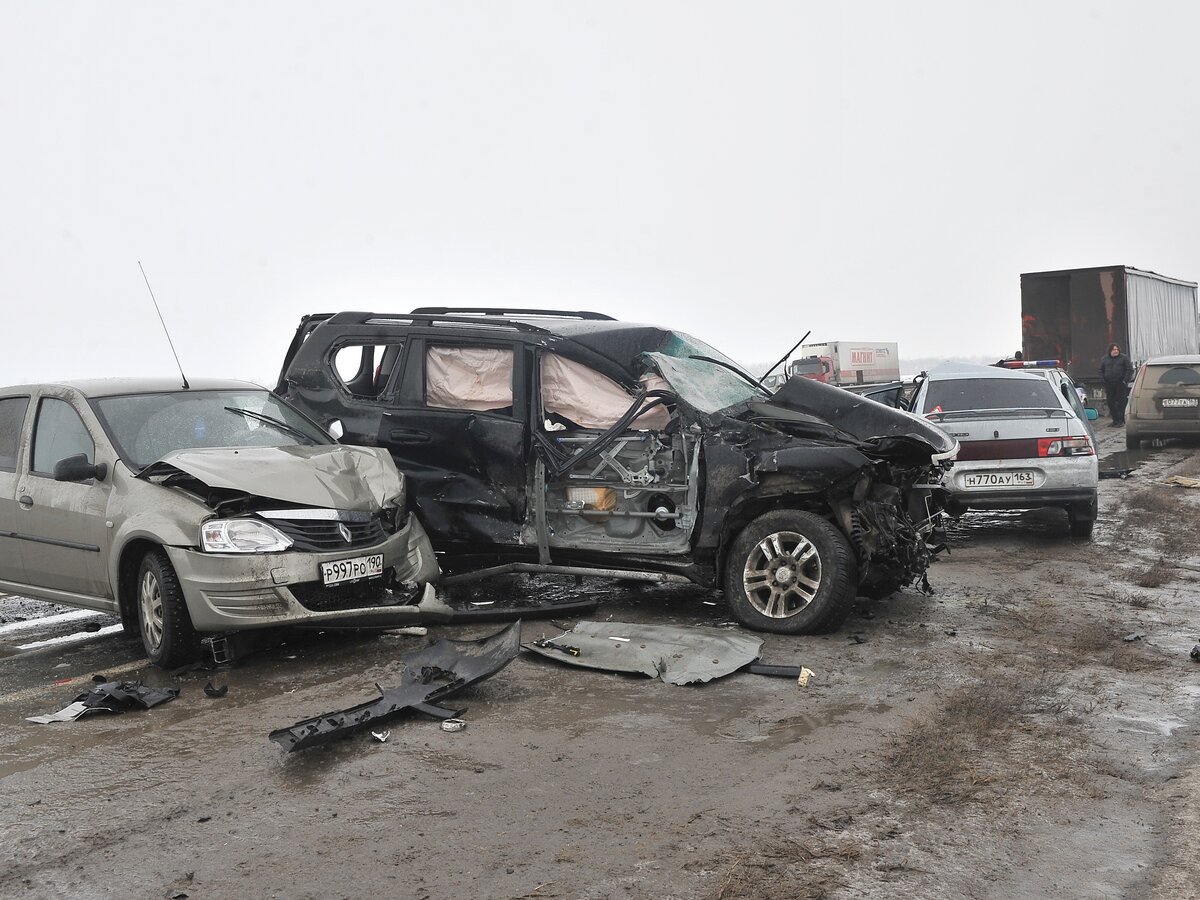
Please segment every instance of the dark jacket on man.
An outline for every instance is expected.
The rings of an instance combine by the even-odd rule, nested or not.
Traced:
[[[1108,385],[1126,384],[1132,379],[1134,372],[1130,358],[1125,353],[1120,353],[1116,356],[1106,355],[1100,364],[1099,371],[1102,380]]]

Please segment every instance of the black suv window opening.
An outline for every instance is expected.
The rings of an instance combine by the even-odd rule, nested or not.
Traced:
[[[332,343],[324,356],[324,364],[337,386],[350,397],[357,401],[378,403],[385,402],[397,390],[394,382],[400,371],[407,342],[403,336],[371,338],[359,336],[352,336]],[[359,394],[351,387],[364,376],[365,352],[367,348],[377,348],[380,352],[376,361],[373,349],[371,366],[374,370],[371,375],[372,383],[376,384],[377,392],[373,394]],[[338,355],[342,350],[357,348],[361,354],[357,371],[348,379],[343,378],[336,361]],[[396,351],[390,368],[384,373],[381,367],[394,347]],[[376,383],[379,375],[384,375],[382,383]]]
[[[657,406],[662,405],[668,400],[678,400],[675,396],[667,391],[640,391],[626,412],[611,426],[596,437],[593,441],[572,454],[566,454],[559,450],[549,436],[540,428],[535,428],[534,433],[539,443],[546,451],[550,459],[546,460],[548,472],[555,477],[561,476],[574,467],[595,457],[615,441],[632,423],[635,419]]]

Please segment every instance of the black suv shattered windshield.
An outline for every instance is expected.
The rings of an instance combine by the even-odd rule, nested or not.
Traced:
[[[658,352],[645,354],[645,358],[655,366],[680,398],[702,412],[712,414],[749,401],[769,397],[769,392],[758,385],[756,380],[733,360],[706,344],[680,332],[671,332]]]

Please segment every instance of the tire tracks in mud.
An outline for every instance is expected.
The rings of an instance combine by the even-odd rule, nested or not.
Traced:
[[[920,710],[878,750],[866,751],[839,789],[839,800],[791,834],[765,835],[754,850],[745,842],[730,853],[711,897],[949,897],[1194,895],[1199,819],[1195,692],[1180,693],[1179,679],[1200,687],[1200,669],[1186,657],[1193,611],[1176,578],[1150,589],[1131,583],[1153,556],[1130,558],[1119,551],[1130,531],[1128,500],[1151,479],[1200,466],[1193,454],[1173,448],[1150,461],[1142,478],[1101,482],[1101,526],[1090,544],[989,526],[987,540],[974,539],[937,568],[939,623],[946,638],[940,660],[925,659],[919,676],[929,680]],[[1200,536],[1173,517],[1141,517],[1148,546],[1183,548],[1200,555]]]

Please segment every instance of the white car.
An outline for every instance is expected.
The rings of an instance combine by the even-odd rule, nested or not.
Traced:
[[[1073,389],[1041,373],[986,366],[955,364],[932,369],[917,390],[911,408],[958,440],[961,448],[954,466],[945,481],[947,511],[956,516],[969,509],[1024,509],[1059,506],[1067,512],[1071,536],[1090,537],[1097,512],[1098,465],[1094,436]]]

